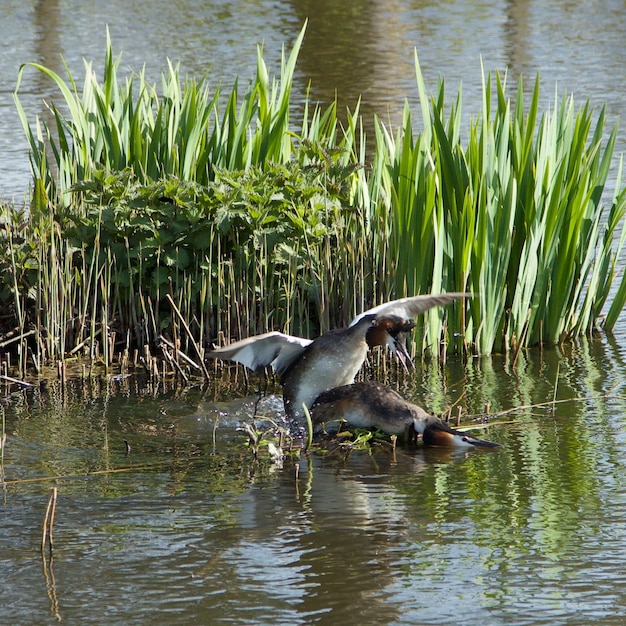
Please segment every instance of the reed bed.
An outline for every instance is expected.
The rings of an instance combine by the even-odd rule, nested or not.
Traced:
[[[177,66],[170,64],[159,89],[147,83],[144,71],[119,81],[118,64],[108,41],[102,83],[86,61],[82,91],[68,69],[66,79],[33,62],[20,68],[15,100],[31,148],[32,198],[28,214],[2,206],[3,273],[0,285],[4,337],[22,337],[10,345],[23,368],[29,356],[35,367],[80,355],[105,363],[161,349],[172,372],[202,373],[203,351],[212,344],[272,329],[310,336],[347,323],[357,312],[388,299],[427,292],[472,291],[475,298],[427,314],[415,333],[416,352],[444,356],[449,352],[482,354],[568,340],[602,327],[610,333],[626,300],[626,283],[617,270],[625,236],[626,191],[613,157],[617,128],[605,133],[605,116],[556,93],[550,109],[539,114],[540,77],[528,99],[521,78],[512,100],[499,73],[483,75],[483,109],[462,133],[462,92],[449,104],[442,79],[434,96],[429,97],[416,55],[416,82],[421,105],[419,121],[406,103],[402,123],[395,132],[378,119],[369,147],[357,105],[340,118],[334,104],[324,109],[305,102],[299,129],[292,129],[290,92],[304,27],[289,54],[284,53],[279,78],[270,78],[259,48],[255,78],[242,93],[236,80],[229,94],[209,90],[208,79],[181,78]],[[22,73],[33,69],[46,75],[59,88],[60,102],[49,103],[55,124],[29,120],[18,99]],[[181,354],[196,364],[181,367]]]
[[[512,102],[499,74],[483,78],[483,112],[469,127],[467,145],[463,145],[460,128],[462,93],[447,107],[442,80],[436,95],[429,100],[416,56],[417,83],[422,107],[423,131],[414,137],[411,111],[406,105],[402,127],[395,137],[378,121],[373,186],[384,188],[380,210],[389,217],[390,243],[386,250],[395,282],[392,292],[471,291],[479,296],[470,300],[466,311],[456,311],[457,319],[448,321],[465,344],[480,355],[542,343],[558,343],[596,328],[618,272],[616,265],[623,249],[626,200],[620,158],[612,195],[606,208],[607,182],[612,163],[617,127],[604,137],[605,114],[602,109],[595,122],[587,104],[575,110],[573,99],[555,95],[553,108],[539,116],[539,76],[526,109],[522,78]],[[611,331],[623,306],[623,279],[603,321],[605,330]],[[434,331],[426,324],[423,344],[437,340],[441,312],[433,310]]]

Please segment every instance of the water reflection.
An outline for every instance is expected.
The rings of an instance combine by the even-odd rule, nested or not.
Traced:
[[[36,57],[35,61],[43,65],[56,71],[61,64],[61,59],[64,53],[62,46],[61,37],[60,9],[58,0],[39,0],[34,8],[33,15],[35,34],[35,47]]]
[[[106,613],[125,623],[143,623],[158,611],[171,623],[352,623],[454,623],[463,607],[463,623],[555,624],[575,618],[616,624],[625,600],[626,498],[621,487],[626,477],[622,450],[625,436],[624,352],[610,341],[581,342],[571,348],[528,352],[513,365],[506,358],[436,366],[425,361],[410,380],[398,380],[399,389],[429,407],[460,400],[465,410],[478,414],[487,398],[495,411],[526,405],[512,415],[494,417],[485,436],[504,444],[499,453],[463,452],[400,446],[394,453],[384,446],[365,451],[303,454],[278,466],[265,457],[258,461],[240,445],[236,425],[254,414],[260,381],[229,388],[224,378],[208,388],[152,387],[139,379],[100,380],[19,392],[4,398],[8,435],[0,548],[3,558],[3,583],[0,596],[8,620],[21,623],[25,616],[95,623]],[[40,557],[41,525],[51,482],[59,487],[55,534],[54,569]],[[280,411],[280,398],[271,390],[263,409]],[[123,439],[131,441],[131,454],[126,454]]]
[[[402,10],[392,9],[375,1],[363,3],[354,0],[340,3],[325,0],[320,3],[307,0],[299,0],[292,3],[300,22],[309,21],[300,59],[299,70],[305,82],[311,81],[312,97],[327,105],[337,98],[340,116],[346,108],[353,110],[361,99],[361,111],[368,127],[375,113],[387,120],[390,116],[396,123],[401,115],[404,99],[409,95],[397,81],[388,79],[392,76],[411,75],[413,65],[413,55],[411,47],[403,47],[400,42],[407,41],[406,24],[402,19]]]
[[[521,74],[526,74],[529,67],[532,67],[531,62],[532,61],[528,44],[530,25],[530,18],[531,4],[528,2],[520,2],[513,0],[508,0],[506,3],[504,29],[504,46],[506,57],[506,67],[510,69],[513,73],[514,80]],[[527,78],[533,78],[531,75]]]
[[[161,614],[168,623],[354,623],[487,624],[623,623],[626,603],[626,513],[624,447],[626,443],[625,337],[521,354],[516,363],[503,356],[437,367],[428,361],[397,384],[403,394],[439,413],[457,402],[469,415],[527,406],[511,415],[495,416],[485,436],[504,444],[500,453],[468,454],[413,448],[287,458],[282,468],[265,459],[258,463],[241,445],[237,425],[253,415],[261,382],[237,380],[234,387],[219,380],[208,389],[182,389],[166,382],[153,385],[139,379],[95,380],[63,390],[56,384],[3,396],[9,437],[3,466],[0,600],[5,621],[13,623],[64,621],[83,623],[148,623]],[[306,16],[310,23],[299,65],[300,99],[310,78],[313,98],[328,102],[337,94],[341,105],[353,107],[362,95],[364,116],[395,117],[405,96],[415,105],[412,53],[416,46],[431,90],[442,73],[451,92],[462,80],[467,115],[480,111],[480,56],[488,69],[509,67],[511,78],[541,70],[546,99],[552,96],[554,83],[597,106],[607,100],[610,118],[624,112],[624,3],[474,2],[313,3],[158,1],[151,3],[5,2],[0,70],[5,80],[0,90],[0,195],[22,194],[28,184],[26,148],[10,96],[19,63],[35,59],[61,72],[60,52],[80,77],[83,55],[101,66],[107,22],[117,51],[123,51],[123,66],[138,69],[145,63],[156,78],[168,56],[197,77],[208,71],[229,86],[236,73],[245,81],[254,70],[254,44],[264,41],[268,65],[276,72],[282,43],[292,41]],[[59,486],[55,557],[42,561],[38,547],[50,483]],[[29,112],[39,111],[52,86],[32,72],[23,83]],[[271,388],[262,412],[278,419],[281,404]]]

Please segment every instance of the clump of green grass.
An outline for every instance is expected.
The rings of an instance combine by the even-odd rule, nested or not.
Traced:
[[[119,57],[114,57],[108,32],[103,78],[99,81],[91,62],[85,61],[85,76],[81,91],[67,66],[67,79],[38,63],[26,63],[19,69],[15,101],[31,150],[31,162],[36,190],[54,204],[69,202],[67,193],[76,182],[92,178],[97,168],[119,171],[129,167],[144,183],[168,175],[204,184],[213,179],[215,168],[238,170],[272,161],[284,163],[293,155],[289,124],[291,85],[297,57],[305,30],[298,37],[288,58],[283,54],[280,80],[271,80],[259,46],[257,57],[256,78],[242,95],[237,80],[226,99],[220,86],[211,93],[208,78],[181,80],[178,67],[169,62],[168,70],[162,77],[160,92],[146,80],[145,71],[127,76],[123,82],[118,79]],[[56,85],[62,98],[62,106],[54,102],[48,104],[55,123],[52,128],[38,118],[32,128],[18,96],[22,75],[28,68],[40,71]]]
[[[41,258],[28,246],[15,250],[30,269],[27,280],[34,292],[46,294],[42,312],[80,310],[78,329],[68,346],[57,336],[55,359],[85,341],[85,335],[102,330],[104,322],[114,324],[119,338],[131,333],[134,346],[152,343],[163,332],[172,332],[173,317],[164,295],[171,294],[204,345],[221,334],[235,336],[272,326],[310,335],[334,324],[331,302],[341,311],[348,287],[333,273],[332,256],[355,254],[341,245],[359,236],[364,217],[353,205],[352,174],[362,166],[353,160],[354,136],[340,131],[334,105],[324,110],[307,105],[300,133],[289,129],[289,99],[296,57],[305,31],[301,32],[288,58],[283,58],[280,80],[270,79],[259,50],[256,77],[241,98],[236,81],[221,114],[222,92],[209,95],[207,82],[188,79],[183,87],[176,67],[170,65],[159,96],[140,73],[138,96],[134,91],[135,76],[118,85],[116,61],[108,41],[102,84],[88,62],[82,94],[68,69],[68,81],[38,64],[25,64],[19,74],[31,67],[46,74],[59,88],[65,106],[50,105],[56,124],[52,129],[37,119],[33,129],[15,96],[31,149],[35,191],[29,219],[33,233],[47,223],[45,241],[62,232],[67,249],[48,245]],[[69,305],[56,284],[76,283],[78,304]],[[77,325],[74,315],[53,324],[57,330]],[[356,278],[355,283],[367,284],[368,276]],[[347,116],[354,127],[356,114]]]
[[[20,239],[7,235],[0,301],[12,310],[20,329],[37,329],[36,358],[48,362],[82,350],[102,355],[106,364],[118,347],[143,349],[165,335],[181,343],[193,340],[180,330],[172,305],[187,321],[195,346],[274,329],[310,336],[348,323],[354,314],[387,299],[428,292],[472,291],[474,299],[429,312],[414,334],[418,351],[444,355],[448,351],[485,354],[543,343],[557,343],[594,330],[612,293],[603,328],[610,332],[626,300],[626,281],[614,285],[625,234],[626,191],[622,188],[620,163],[612,195],[607,190],[617,129],[604,136],[604,110],[595,116],[587,104],[576,110],[572,98],[555,99],[554,108],[539,115],[539,77],[526,107],[522,79],[512,100],[500,75],[484,77],[482,111],[462,134],[462,89],[451,104],[446,101],[442,80],[434,97],[429,98],[416,56],[416,77],[421,106],[420,133],[408,103],[396,134],[377,119],[372,144],[368,145],[357,106],[340,125],[335,104],[323,109],[305,102],[299,130],[290,127],[290,91],[303,29],[288,56],[284,54],[279,79],[271,79],[259,50],[255,79],[242,94],[236,81],[230,94],[209,91],[207,80],[181,79],[177,67],[170,64],[159,89],[147,83],[143,72],[118,82],[117,65],[108,41],[102,83],[87,62],[82,92],[68,70],[67,80],[37,64],[24,64],[17,81],[28,67],[41,71],[57,85],[63,103],[49,103],[56,123],[52,128],[37,118],[33,127],[15,96],[31,151],[33,194],[29,217],[7,216],[21,227]]]

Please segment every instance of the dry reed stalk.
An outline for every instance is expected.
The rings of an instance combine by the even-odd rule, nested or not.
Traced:
[[[44,553],[47,541],[49,544],[49,550],[52,554],[53,546],[53,529],[58,491],[58,487],[50,487],[50,495],[47,506],[42,529],[43,531],[42,536],[41,549]]]
[[[7,375],[0,375],[0,380],[3,380],[7,382],[21,385],[25,387],[30,387],[34,386],[32,384],[25,381],[19,379],[13,378]]]
[[[36,333],[34,329],[29,331],[21,333],[13,337],[3,340],[0,344],[0,348],[3,348],[15,342],[19,342],[32,335]],[[13,332],[19,332],[19,328],[15,328]],[[10,332],[6,334],[11,334]]]
[[[187,385],[189,382],[189,378],[182,368],[179,362],[172,356],[168,350],[168,346],[162,343],[161,345],[161,349],[164,356],[163,367],[163,376],[165,379],[165,362],[169,363],[172,367],[172,372],[178,372]]]
[[[186,322],[180,311],[176,305],[170,294],[166,294],[166,296],[174,312],[175,312],[179,319],[183,328],[188,335],[192,345],[199,359],[200,367],[201,368],[206,380],[209,380],[210,376],[207,368],[204,362],[201,350],[194,338],[189,327]]]
[[[189,365],[195,369],[201,369],[201,367],[187,355],[182,351],[176,348],[174,344],[161,335],[157,339],[164,344],[172,350],[175,351],[178,357],[183,360]]]

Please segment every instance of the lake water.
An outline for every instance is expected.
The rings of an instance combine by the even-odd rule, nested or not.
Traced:
[[[522,355],[515,365],[496,357],[442,367],[426,362],[396,384],[404,395],[437,412],[459,401],[468,414],[528,407],[497,417],[480,434],[504,445],[501,451],[457,453],[418,447],[305,453],[276,465],[264,455],[258,463],[241,443],[240,425],[251,418],[261,381],[214,381],[207,389],[155,387],[136,377],[83,384],[76,381],[63,391],[55,382],[25,391],[1,387],[7,437],[0,508],[0,609],[3,623],[148,624],[338,624],[624,624],[626,620],[626,336],[621,329],[616,337]],[[158,78],[169,57],[192,75],[208,74],[229,87],[235,77],[252,78],[257,44],[263,42],[268,67],[278,72],[281,44],[291,45],[307,16],[309,24],[299,64],[295,97],[302,99],[310,80],[312,99],[327,102],[337,93],[340,104],[352,107],[361,94],[363,114],[397,121],[405,97],[417,108],[412,58],[416,47],[430,90],[443,75],[450,96],[462,81],[466,116],[480,112],[481,60],[487,70],[508,68],[511,83],[523,72],[528,85],[540,71],[546,107],[556,88],[596,107],[606,103],[609,122],[626,118],[626,2],[491,1],[303,2],[110,1],[102,2],[0,0],[0,197],[22,200],[30,182],[27,150],[11,97],[20,63],[34,60],[61,71],[60,53],[78,78],[83,56],[101,67],[108,23],[115,51],[123,52],[123,65]],[[52,560],[39,550],[49,488],[59,487]],[[32,115],[51,94],[51,85],[29,71],[21,93]],[[281,398],[272,395],[261,404],[261,413],[280,420]],[[624,151],[626,134],[621,128],[618,151]]]
[[[351,452],[333,447],[287,459],[279,467],[263,451],[256,462],[236,428],[253,415],[260,379],[231,389],[221,378],[205,389],[156,388],[137,378],[70,384],[64,392],[57,383],[4,396],[8,442],[3,467],[5,480],[0,507],[0,602],[5,623],[147,624],[156,621],[169,624],[532,624],[623,624],[626,619],[626,415],[626,355],[622,346],[597,340],[559,351],[548,350],[522,355],[514,367],[502,359],[479,359],[465,366],[453,361],[443,368],[420,362],[414,375],[397,382],[402,393],[438,411],[458,401],[468,413],[480,413],[489,401],[492,413],[518,407],[512,414],[492,416],[489,428],[478,433],[503,445],[501,450],[457,452],[400,445],[394,453],[382,446]],[[53,559],[40,555],[41,526],[51,485],[58,486]],[[259,414],[280,420],[281,398],[271,394],[259,405]]]

